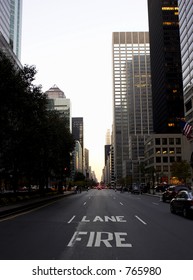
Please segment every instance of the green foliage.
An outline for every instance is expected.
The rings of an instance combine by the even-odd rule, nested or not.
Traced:
[[[47,99],[46,95],[42,93],[41,87],[33,85],[32,82],[35,80],[36,70],[34,66],[24,66],[23,69],[16,68],[8,58],[0,51],[0,148],[0,160],[1,180],[10,181],[11,185],[16,189],[19,181],[24,180],[29,184],[34,183],[39,184],[43,187],[46,183],[49,176],[53,174],[57,178],[64,176],[64,169],[70,171],[70,155],[74,147],[74,141],[69,131],[66,119],[62,117],[55,111],[47,111]]]
[[[177,177],[181,182],[182,178],[186,183],[186,179],[190,177],[191,176],[190,165],[187,161],[183,160],[184,161],[177,161],[172,163],[171,168],[171,172],[172,176]]]

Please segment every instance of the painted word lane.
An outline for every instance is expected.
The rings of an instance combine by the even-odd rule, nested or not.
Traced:
[[[114,247],[112,246],[119,247],[132,247],[132,244],[128,243],[127,238],[127,233],[125,232],[121,232],[95,231],[77,231],[79,230],[75,231],[72,237],[67,246],[72,247],[76,244],[83,242],[86,246],[87,247],[96,247],[105,246],[109,248]],[[84,224],[91,223],[125,223],[127,222],[124,216],[96,216],[92,219],[87,217],[88,216],[83,216],[81,220],[80,219],[80,223],[86,223]],[[73,216],[69,221],[68,223],[71,223],[75,218],[75,216]]]

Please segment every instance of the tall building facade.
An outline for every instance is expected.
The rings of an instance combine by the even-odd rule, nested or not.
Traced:
[[[144,154],[144,145],[146,138],[153,132],[152,111],[151,86],[150,56],[149,37],[148,32],[114,32],[113,35],[113,108],[113,139],[114,153],[115,175],[116,180],[126,177],[134,173],[137,165],[139,167],[139,161],[143,160]]]
[[[63,91],[62,91],[55,85],[52,87],[47,91],[44,93],[47,95],[48,99],[48,109],[51,110],[56,110],[66,117],[68,124],[69,129],[71,132],[71,104],[70,99],[66,98],[66,97]]]
[[[85,174],[86,178],[90,178],[89,169],[89,150],[85,148],[84,150],[85,162]]]
[[[111,145],[111,138],[110,129],[108,129],[106,133],[106,143],[105,141],[106,145]]]
[[[178,0],[179,6],[179,20],[180,32],[181,50],[182,66],[183,86],[184,94],[185,116],[186,120],[192,124],[193,126],[193,0]]]
[[[10,0],[0,0],[0,30],[1,34],[7,42],[8,44],[10,40],[10,23],[11,11]]]
[[[72,117],[72,134],[74,139],[80,142],[82,149],[84,149],[84,138],[83,131],[84,133],[83,118],[81,117]]]
[[[152,89],[153,111],[153,115],[154,133],[180,133],[181,130],[177,121],[177,118],[184,117],[183,87],[182,82],[181,52],[180,47],[179,21],[178,10],[178,0],[148,0],[149,31],[150,41],[151,65]]]
[[[72,133],[74,140],[79,142],[82,150],[82,173],[88,172],[86,171],[85,170],[85,164],[84,147],[84,133],[83,118],[81,117],[72,117]]]
[[[22,0],[11,0],[10,2],[11,10],[10,8],[11,13],[10,22],[10,43],[13,50],[13,51],[20,60],[21,58],[21,36],[22,18]]]
[[[21,54],[21,37],[22,15],[22,0],[0,0],[0,46],[6,53],[10,54],[10,52],[9,48],[12,50],[16,57],[20,60]]]
[[[76,172],[81,172],[82,174],[83,170],[83,163],[82,154],[83,156],[82,148],[80,142],[76,140],[75,142],[75,146],[73,151],[72,153],[72,157],[71,174],[71,178],[74,179]]]
[[[182,134],[178,119],[184,117],[184,100],[183,87],[182,68],[180,38],[180,22],[178,0],[148,0],[149,32],[150,42],[152,88],[153,112],[154,134],[147,140],[145,148],[145,172],[146,182],[151,184],[149,185],[154,187],[156,183],[166,182],[172,184],[179,182],[178,178],[174,178],[172,175],[172,163],[177,161],[186,160],[188,163],[190,159],[190,144]]]
[[[179,18],[180,34],[181,50],[182,68],[183,84],[184,102],[185,114],[185,118],[193,127],[193,0],[178,0],[179,6]],[[193,147],[191,141],[188,161],[192,168],[193,173]]]

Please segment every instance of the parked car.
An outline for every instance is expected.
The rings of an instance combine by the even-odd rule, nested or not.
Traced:
[[[188,192],[189,188],[187,186],[183,185],[173,185],[169,187],[168,187],[165,192],[162,193],[162,200],[163,202],[170,201],[171,201],[171,199],[175,197],[179,191],[183,190],[187,190]]]
[[[18,191],[25,192],[29,191],[27,190],[29,189],[25,186],[21,187],[19,187]]]
[[[147,193],[147,185],[145,183],[141,183],[140,186],[141,193]]]
[[[140,194],[141,192],[141,190],[140,185],[134,183],[132,186],[131,193],[136,194]]]
[[[155,190],[157,192],[163,192],[167,190],[169,186],[168,184],[161,184],[157,186],[156,185]]]
[[[184,217],[189,217],[193,215],[193,194],[191,191],[181,190],[183,191],[179,191],[179,192],[176,196],[176,197],[171,200],[170,205],[170,209],[171,213],[179,213],[183,214]]]

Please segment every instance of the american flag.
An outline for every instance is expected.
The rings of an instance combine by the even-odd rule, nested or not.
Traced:
[[[189,139],[193,138],[192,131],[193,127],[188,123],[182,120],[180,121],[180,125],[182,128],[182,133]]]

